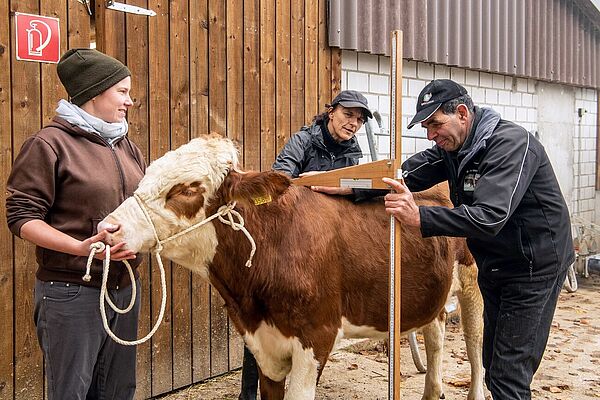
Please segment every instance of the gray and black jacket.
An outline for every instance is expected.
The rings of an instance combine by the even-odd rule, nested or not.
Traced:
[[[339,143],[335,150],[329,150],[325,144],[323,133],[323,129],[326,129],[327,119],[319,123],[317,121],[309,126],[305,126],[291,137],[277,157],[272,167],[273,170],[283,172],[294,178],[298,177],[301,173],[311,171],[327,171],[355,165],[357,165],[359,160],[362,156],[362,152],[356,137],[344,142]]]
[[[421,231],[424,237],[445,235],[466,237],[469,247],[475,258],[480,272],[493,279],[520,278],[531,280],[543,279],[553,276],[567,268],[574,260],[569,212],[548,157],[541,143],[523,128],[509,121],[503,120],[496,111],[476,107],[474,122],[468,137],[460,150],[456,152],[448,152],[436,146],[415,155],[404,162],[402,167],[405,180],[411,191],[420,191],[447,180],[450,188],[450,196],[455,208],[433,207],[420,207]]]

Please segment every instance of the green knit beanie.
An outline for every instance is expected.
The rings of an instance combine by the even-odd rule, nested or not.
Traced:
[[[84,48],[79,48],[75,49],[71,49],[64,53],[57,66],[57,70],[59,78],[66,90],[73,104],[80,106],[89,100],[100,94],[125,78],[131,75],[130,71],[126,66],[116,59],[94,49]]]

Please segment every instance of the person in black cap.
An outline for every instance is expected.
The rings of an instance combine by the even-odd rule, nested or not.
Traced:
[[[419,124],[426,129],[428,139],[435,142],[434,146],[411,157],[402,164],[403,180],[384,179],[396,192],[385,196],[386,210],[404,224],[421,229],[422,237],[443,236],[465,237],[478,265],[478,280],[484,302],[484,333],[483,358],[486,384],[494,399],[531,399],[530,384],[544,352],[557,300],[569,266],[574,260],[574,255],[568,209],[548,157],[542,145],[533,135],[514,123],[503,119],[492,109],[475,107],[465,88],[451,80],[439,79],[427,84],[418,97],[416,114],[408,127]],[[447,180],[454,208],[416,206],[410,191],[420,191]]]
[[[353,90],[344,90],[337,95],[330,104],[326,105],[326,111],[314,117],[311,125],[302,127],[300,131],[292,135],[275,160],[272,169],[282,172],[294,178],[304,173],[327,171],[349,166],[357,165],[362,153],[355,134],[372,114],[369,108],[367,100],[361,93]],[[258,371],[256,361],[250,351],[245,346],[242,373],[242,388],[238,400],[255,400],[257,396],[258,378]],[[329,194],[346,195],[356,201],[372,197],[367,191],[347,188],[313,186],[313,190]]]
[[[105,239],[106,231],[97,232],[97,223],[103,219],[107,211],[113,209],[134,192],[146,169],[142,153],[126,136],[128,129],[126,113],[133,103],[130,97],[131,78],[129,69],[119,61],[96,50],[83,48],[68,50],[61,58],[57,66],[58,75],[71,100],[59,100],[55,116],[49,124],[26,140],[15,160],[7,185],[6,212],[8,226],[13,234],[36,245],[37,268],[34,295],[34,317],[39,343],[44,354],[47,396],[48,400],[79,399],[133,399],[136,386],[136,346],[122,346],[109,338],[103,327],[99,307],[103,252],[97,255],[91,266],[91,278],[89,282],[83,280],[91,244]],[[122,250],[123,242],[112,247],[111,258],[114,262],[108,277],[108,293],[117,307],[124,308],[131,298],[132,287],[127,270],[121,261],[128,259],[134,270],[142,261],[129,251]],[[138,297],[135,306],[129,313],[118,315],[111,309],[106,310],[111,329],[120,337],[129,340],[137,338],[139,303]]]

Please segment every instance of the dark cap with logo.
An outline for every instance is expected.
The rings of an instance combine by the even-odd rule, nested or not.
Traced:
[[[430,117],[446,102],[467,94],[467,90],[459,84],[449,79],[436,79],[427,84],[419,94],[416,109],[416,114],[409,124],[408,129],[426,120]]]
[[[334,107],[338,104],[346,108],[362,108],[364,112],[367,117],[371,118],[373,117],[371,112],[369,109],[366,97],[358,91],[350,90],[344,90],[337,95],[333,100],[329,106]]]

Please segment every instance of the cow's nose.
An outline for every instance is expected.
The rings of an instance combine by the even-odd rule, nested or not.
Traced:
[[[119,225],[112,224],[108,222],[104,221],[101,221],[98,225],[97,229],[99,233],[100,232],[104,230],[108,230],[107,231],[112,233],[116,232],[119,228]]]

